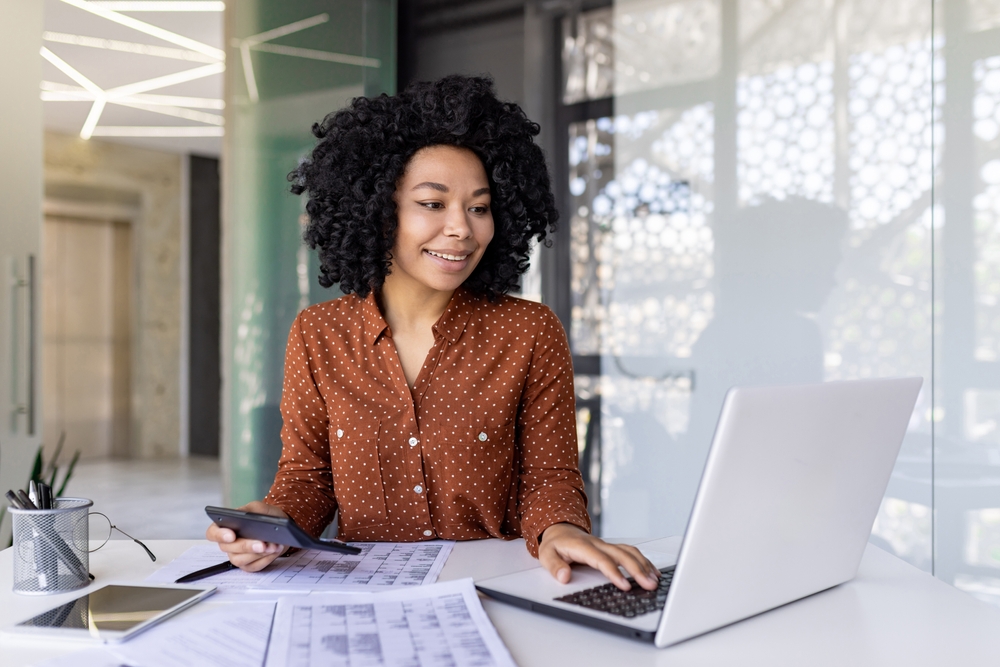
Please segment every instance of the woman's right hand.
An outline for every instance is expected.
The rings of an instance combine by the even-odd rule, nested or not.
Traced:
[[[288,546],[237,537],[233,530],[212,523],[206,531],[206,538],[219,544],[219,548],[229,556],[230,562],[246,572],[256,572],[262,570],[288,549]],[[244,511],[286,518],[289,516],[278,507],[259,501],[253,501],[237,509]]]

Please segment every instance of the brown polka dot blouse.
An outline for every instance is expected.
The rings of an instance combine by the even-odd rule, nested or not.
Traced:
[[[283,509],[303,528],[318,535],[340,507],[340,538],[347,540],[413,541],[442,538],[459,540],[524,536],[530,553],[537,556],[539,534],[554,523],[567,522],[590,531],[585,495],[578,465],[573,378],[569,349],[562,325],[548,307],[509,296],[493,303],[459,288],[433,329],[436,338],[412,390],[407,386],[389,329],[372,294],[365,299],[350,295],[305,309],[294,321],[288,341],[281,408],[283,450],[277,475],[265,501]]]

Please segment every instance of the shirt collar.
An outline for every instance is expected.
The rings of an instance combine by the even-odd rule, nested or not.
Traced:
[[[479,298],[460,286],[454,293],[444,312],[433,327],[435,335],[444,337],[452,344],[457,343],[477,306]],[[362,301],[362,315],[364,326],[364,337],[366,345],[374,345],[384,333],[389,333],[388,325],[383,316],[372,291]]]
[[[436,335],[445,337],[452,344],[457,343],[463,332],[471,316],[477,307],[479,298],[460,286],[454,293],[446,309],[433,328]]]
[[[370,346],[374,345],[378,340],[382,334],[388,331],[388,326],[376,301],[374,291],[371,291],[361,302],[361,308],[365,343]]]

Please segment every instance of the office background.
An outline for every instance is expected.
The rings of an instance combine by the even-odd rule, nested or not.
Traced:
[[[0,130],[0,248],[7,287],[2,292],[0,485],[18,485],[40,441],[50,449],[61,433],[88,458],[74,484],[113,484],[129,470],[165,479],[179,468],[185,494],[207,489],[232,505],[263,496],[277,463],[282,356],[289,324],[302,307],[337,295],[316,285],[316,258],[299,244],[303,201],[288,194],[285,175],[310,148],[309,125],[354,96],[394,92],[410,81],[456,72],[492,74],[502,97],[518,102],[544,128],[540,138],[554,174],[563,225],[552,246],[538,249],[522,293],[552,305],[569,332],[577,376],[579,446],[596,528],[605,536],[652,536],[682,533],[725,389],[734,384],[786,383],[903,375],[922,375],[926,381],[871,538],[880,546],[972,594],[1000,603],[1000,5],[987,0],[620,0],[616,2],[481,0],[231,1],[208,12],[130,11],[121,3],[90,3],[197,41],[207,49],[158,36],[61,0],[1,0],[0,77],[5,92]],[[104,91],[201,67],[207,75],[117,97],[92,124],[97,94],[38,52],[44,47]]]

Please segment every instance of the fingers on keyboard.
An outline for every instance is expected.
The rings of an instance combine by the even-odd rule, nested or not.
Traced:
[[[635,585],[635,581],[630,578],[629,582],[634,586],[628,591],[622,591],[613,584],[598,586],[557,598],[555,600],[629,618],[660,610],[664,607],[668,590],[672,580],[673,570],[662,573],[657,590],[647,591]]]

